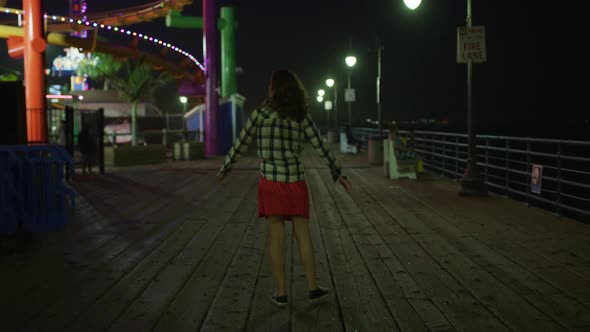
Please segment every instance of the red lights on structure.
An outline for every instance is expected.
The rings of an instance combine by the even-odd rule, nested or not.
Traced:
[[[45,98],[50,99],[56,99],[69,100],[73,99],[73,96],[71,95],[49,95],[49,94],[45,96],[47,97]]]
[[[83,100],[84,98],[84,96],[80,95],[77,96],[73,95],[55,95],[49,94],[45,96],[47,99],[51,99],[70,100],[75,100],[73,99]]]

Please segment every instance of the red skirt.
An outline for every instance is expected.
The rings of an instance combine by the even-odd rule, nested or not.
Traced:
[[[270,181],[265,178],[261,174],[258,190],[258,203],[259,217],[265,217],[271,215],[282,215],[284,220],[291,220],[293,216],[300,216],[305,218],[309,218],[309,195],[307,186],[305,180],[290,183]]]

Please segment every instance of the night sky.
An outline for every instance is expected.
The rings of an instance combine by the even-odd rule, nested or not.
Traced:
[[[256,107],[265,96],[271,71],[281,67],[291,69],[300,76],[312,98],[313,114],[319,117],[319,104],[315,101],[316,89],[325,88],[324,80],[332,76],[342,88],[346,83],[346,66],[344,62],[350,43],[358,61],[352,72],[352,85],[356,88],[357,102],[353,104],[353,119],[377,118],[376,91],[377,55],[375,51],[376,41],[379,37],[384,45],[382,95],[384,120],[410,120],[422,118],[446,119],[455,123],[466,122],[466,65],[456,63],[456,28],[465,25],[466,1],[444,0],[424,0],[416,11],[407,10],[402,0],[376,0],[368,1],[330,0],[316,1],[234,0],[239,27],[237,34],[237,66],[243,70],[238,77],[238,92],[247,98],[246,108]],[[478,124],[553,123],[582,122],[590,117],[586,111],[568,105],[568,47],[563,45],[566,32],[564,17],[557,1],[473,0],[473,25],[485,25],[487,37],[487,63],[474,65],[473,90],[473,105]],[[202,32],[166,28],[163,18],[152,22],[133,25],[133,29],[169,40],[202,60]],[[116,8],[124,3],[128,6],[149,2],[144,1],[89,0],[89,13]],[[50,14],[68,14],[68,0],[44,0],[45,7]],[[9,60],[4,42],[0,44],[1,68],[22,66],[22,61]],[[196,1],[184,10],[184,15],[202,15],[201,1]],[[168,93],[166,99],[160,102],[177,111],[180,106]],[[341,119],[345,117],[346,104],[341,100],[339,106]],[[60,49],[50,47],[48,57],[54,56]],[[8,0],[8,5],[16,6],[20,1]]]

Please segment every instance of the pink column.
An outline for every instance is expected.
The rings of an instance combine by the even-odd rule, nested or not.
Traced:
[[[207,155],[218,155],[217,126],[218,94],[217,95],[218,81],[218,75],[217,71],[219,58],[218,46],[216,8],[215,0],[203,0],[203,15],[204,37],[204,61],[206,84],[206,98],[205,96],[206,110],[205,139],[205,147]]]
[[[41,0],[23,0],[24,27],[24,73],[26,102],[27,136],[29,142],[42,143],[47,143],[47,129],[45,103],[44,62],[44,58],[43,53],[46,47],[46,43],[43,37],[43,14],[41,6]]]

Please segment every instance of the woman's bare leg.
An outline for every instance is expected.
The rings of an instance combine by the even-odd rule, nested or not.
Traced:
[[[314,290],[318,288],[313,245],[311,237],[308,218],[292,216],[293,233],[298,243],[299,251],[303,266],[306,276],[309,290]]]
[[[266,216],[268,227],[269,254],[271,262],[272,270],[276,286],[276,295],[283,296],[281,295],[286,295],[285,276],[285,268],[284,245],[285,233],[283,217],[279,215]]]

